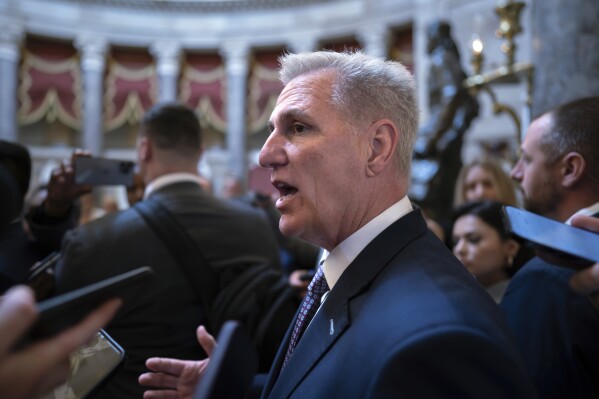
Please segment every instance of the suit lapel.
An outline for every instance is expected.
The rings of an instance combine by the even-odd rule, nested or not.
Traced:
[[[421,235],[426,231],[426,225],[418,209],[405,216],[390,226],[370,243],[346,269],[300,340],[293,355],[282,371],[281,366],[291,334],[290,327],[271,370],[267,384],[263,393],[263,398],[286,398],[295,390],[305,377],[343,334],[347,330],[351,323],[349,310],[351,299],[365,291],[376,277],[384,268],[407,244]]]

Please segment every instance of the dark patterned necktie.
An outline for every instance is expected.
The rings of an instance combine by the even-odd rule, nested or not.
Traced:
[[[286,355],[284,360],[283,367],[285,366],[294,351],[296,346],[304,332],[320,306],[322,295],[329,290],[327,282],[324,275],[322,263],[321,264],[307,289],[308,292],[301,305],[301,309],[298,316],[289,344]]]

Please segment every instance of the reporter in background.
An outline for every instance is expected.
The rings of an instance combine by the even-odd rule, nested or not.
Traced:
[[[599,315],[586,296],[578,295],[570,289],[570,281],[576,271],[549,263],[542,259],[535,257],[516,274],[510,283],[501,304],[518,343],[529,373],[533,379],[541,398],[586,397],[599,397],[599,339]],[[535,118],[529,127],[521,147],[521,155],[510,176],[520,184],[525,209],[567,224],[576,214],[599,216],[599,111],[599,97],[595,96],[568,102],[546,112]]]
[[[511,278],[523,264],[534,256],[527,246],[523,246],[508,235],[503,223],[501,214],[502,204],[495,201],[479,201],[464,204],[454,212],[452,235],[454,254],[478,280],[497,303],[501,301]]]
[[[489,159],[478,159],[470,162],[462,167],[458,175],[455,186],[454,201],[454,207],[457,207],[467,202],[474,201],[491,200],[499,202],[505,205],[517,206],[516,191],[514,185],[509,176],[497,162]]]

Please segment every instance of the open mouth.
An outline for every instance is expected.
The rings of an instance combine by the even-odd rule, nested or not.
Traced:
[[[298,192],[297,188],[294,187],[283,183],[277,183],[273,185],[278,191],[281,199],[282,198],[289,197],[297,193]]]

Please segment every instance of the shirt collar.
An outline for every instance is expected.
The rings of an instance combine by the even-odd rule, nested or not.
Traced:
[[[346,269],[367,245],[384,230],[396,221],[414,209],[406,195],[401,200],[395,203],[344,240],[329,253],[324,251],[322,258],[325,258],[324,269],[324,275],[331,290],[342,274]]]
[[[599,202],[597,202],[592,205],[588,207],[582,209],[578,211],[568,218],[565,223],[567,224],[571,224],[571,219],[576,215],[583,215],[592,216],[598,213],[599,213]]]
[[[171,173],[160,176],[150,182],[146,187],[144,191],[144,195],[143,200],[147,199],[151,194],[160,189],[168,185],[181,182],[194,182],[199,184],[199,176],[191,173],[180,172],[178,173]]]

